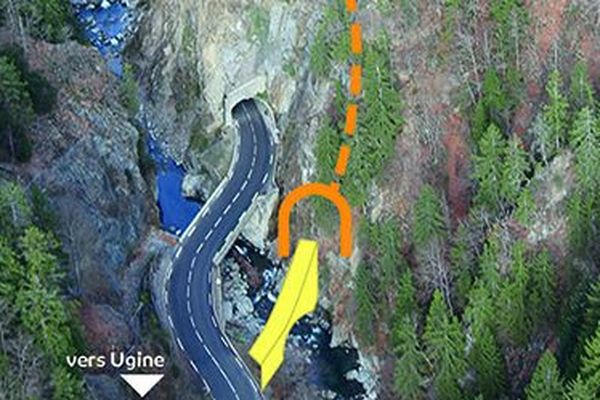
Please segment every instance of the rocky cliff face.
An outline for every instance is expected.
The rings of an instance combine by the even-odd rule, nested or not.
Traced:
[[[151,221],[156,220],[156,211],[152,201],[152,192],[143,178],[138,166],[138,149],[139,133],[128,121],[128,116],[119,103],[115,78],[106,71],[103,61],[94,49],[71,43],[56,45],[33,43],[28,54],[31,66],[42,73],[58,90],[57,107],[49,116],[38,119],[33,128],[34,151],[32,161],[23,167],[23,172],[46,192],[59,215],[61,232],[75,271],[77,286],[83,297],[118,306],[120,296],[127,288],[121,287],[120,274],[137,243],[148,231]]]
[[[40,42],[28,41],[27,59],[30,67],[43,75],[59,93],[54,111],[34,121],[28,136],[33,140],[33,156],[30,162],[15,166],[0,166],[26,185],[35,184],[45,192],[58,218],[58,232],[64,246],[73,283],[70,290],[80,303],[78,310],[87,347],[94,354],[105,352],[112,348],[130,349],[134,346],[145,348],[151,353],[166,354],[148,322],[152,317],[152,308],[144,305],[144,277],[157,255],[170,249],[172,244],[165,235],[151,228],[159,221],[152,188],[143,177],[138,165],[139,159],[140,133],[129,121],[129,117],[119,102],[117,79],[107,71],[104,61],[95,49],[72,42],[56,45]],[[92,399],[119,399],[128,398],[118,377],[103,375],[86,375],[86,382]],[[168,378],[163,388],[165,398],[174,398],[173,385]],[[15,42],[9,37],[0,35],[0,47]]]

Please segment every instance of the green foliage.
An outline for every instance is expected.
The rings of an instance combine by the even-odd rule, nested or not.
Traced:
[[[563,399],[563,393],[564,389],[562,380],[558,369],[557,362],[552,352],[546,351],[539,360],[531,381],[526,389],[526,395],[528,400],[559,400]]]
[[[261,44],[265,43],[268,37],[269,32],[270,24],[269,10],[265,8],[258,5],[253,5],[249,8],[248,13],[250,20],[248,31],[248,37],[257,42]]]
[[[518,136],[513,136],[508,144],[502,170],[502,177],[500,189],[500,192],[504,199],[509,203],[515,203],[518,199],[522,190],[522,186],[527,179],[526,173],[529,168],[529,164],[527,159],[527,155]]]
[[[397,339],[395,349],[397,357],[394,374],[394,387],[395,393],[403,399],[417,400],[422,398],[424,377],[423,374],[425,363],[425,356],[419,345],[414,323],[410,317],[404,316],[395,327],[394,335]]]
[[[465,225],[461,223],[455,232],[452,238],[452,246],[450,250],[450,258],[455,284],[455,295],[461,307],[465,305],[467,296],[471,289],[475,275],[474,266],[474,255],[472,251],[471,246],[468,229]]]
[[[369,46],[365,51],[364,70],[364,94],[362,100],[361,115],[358,132],[351,140],[352,154],[346,177],[342,180],[344,193],[351,204],[357,206],[365,203],[368,196],[370,182],[383,171],[385,164],[394,152],[395,139],[403,124],[402,111],[403,105],[399,93],[394,86],[391,71],[389,45],[386,38],[380,38],[377,42]]]
[[[556,153],[565,139],[565,130],[568,118],[568,103],[566,97],[562,94],[563,86],[562,78],[559,71],[556,70],[551,73],[546,87],[546,91],[548,96],[548,102],[543,109],[543,118],[548,129],[545,139],[548,142],[543,144],[543,147],[548,150],[550,157]]]
[[[524,226],[528,226],[532,223],[532,219],[536,210],[536,205],[531,188],[525,187],[520,192],[516,202],[516,207],[514,213],[514,217],[520,224]]]
[[[594,231],[594,199],[589,196],[576,192],[571,194],[568,200],[567,210],[568,224],[568,236],[571,249],[577,254],[584,254],[591,243],[591,239]]]
[[[592,109],[585,107],[578,112],[575,117],[570,134],[570,140],[574,150],[575,156],[578,191],[585,194],[590,193],[596,193],[600,179],[600,141],[597,122]]]
[[[3,55],[0,59],[0,119],[3,125],[7,124],[9,128],[16,129],[24,127],[30,123],[34,116],[33,105],[31,98],[27,89],[27,84],[23,78],[14,61]]]
[[[506,384],[506,374],[501,352],[495,339],[493,329],[494,325],[495,311],[493,299],[485,286],[478,282],[469,294],[469,302],[465,314],[465,320],[469,323],[473,342],[468,358],[470,364],[476,372],[477,390],[484,399],[494,399],[501,398]]]
[[[551,261],[550,254],[547,250],[543,250],[536,255],[529,263],[529,274],[530,278],[529,285],[529,303],[528,308],[530,317],[535,327],[546,322],[552,321],[555,314],[556,306],[556,293],[557,281],[555,268]]]
[[[25,226],[29,225],[32,217],[32,213],[27,200],[26,195],[22,187],[14,183],[5,183],[0,185],[0,235],[13,240],[21,234]]]
[[[0,158],[7,158],[13,161],[26,162],[31,156],[31,144],[26,132],[36,113],[40,114],[48,112],[53,108],[56,98],[56,92],[43,77],[34,72],[30,71],[24,59],[22,50],[14,48],[0,50]]]
[[[63,366],[58,366],[53,369],[51,378],[52,382],[53,390],[52,400],[78,400],[82,398],[83,394],[83,382],[77,377],[70,372]]]
[[[400,230],[398,223],[395,219],[389,219],[379,223],[365,223],[361,224],[361,231],[366,237],[368,246],[372,249],[375,254],[376,273],[378,277],[378,291],[383,295],[389,293],[396,288],[398,281],[399,269],[402,265],[404,261],[400,252],[401,239],[399,234]]]
[[[467,365],[464,352],[466,339],[456,318],[450,314],[440,291],[436,290],[433,295],[427,318],[423,339],[427,358],[430,362],[432,367],[431,374],[436,395],[440,399],[454,399],[463,398],[462,392],[459,383],[467,371]]]
[[[0,233],[0,301],[4,301],[11,306],[10,312],[15,314],[19,323],[16,329],[32,337],[36,348],[42,353],[51,373],[53,399],[78,400],[83,396],[81,379],[64,369],[65,356],[76,351],[75,336],[78,327],[71,314],[71,304],[61,298],[61,287],[64,282],[58,255],[60,254],[59,244],[51,234],[43,231],[31,223],[47,224],[45,215],[39,210],[46,204],[36,204],[33,211],[21,188],[13,184],[0,184],[0,216],[5,224]],[[14,235],[7,239],[6,234]]]
[[[488,128],[479,142],[479,152],[474,156],[473,167],[473,178],[478,182],[478,189],[474,201],[476,205],[482,206],[489,210],[494,211],[499,208],[501,197],[499,189],[503,181],[503,158],[506,153],[507,144],[505,140],[497,126],[492,124]]]
[[[337,159],[338,150],[341,144],[341,136],[333,124],[330,119],[326,119],[317,134],[315,154],[318,173],[318,180],[324,182],[331,182],[334,178],[334,171]]]
[[[411,321],[415,321],[417,312],[416,293],[413,282],[412,273],[409,271],[405,271],[400,278],[397,296],[395,302],[395,307],[393,319],[392,343],[396,346],[400,345],[401,337],[397,335],[398,331],[403,329],[402,325],[405,318],[409,318]]]
[[[360,337],[368,344],[374,343],[375,339],[375,333],[373,329],[376,311],[374,302],[373,291],[374,287],[372,278],[372,274],[368,265],[364,264],[360,264],[357,269],[354,281],[355,289],[357,330]]]
[[[565,396],[566,400],[595,400],[596,396],[593,389],[580,377],[582,376],[577,376],[577,378],[568,385]]]
[[[140,107],[139,94],[139,88],[134,74],[133,67],[129,64],[124,64],[123,72],[119,89],[119,95],[121,103],[132,117],[136,114]]]
[[[496,298],[497,315],[497,319],[499,331],[504,336],[519,344],[525,343],[528,337],[529,329],[527,304],[528,300],[529,270],[525,264],[525,257],[524,253],[525,247],[523,242],[517,242],[512,246],[511,263],[511,274],[505,277],[501,280],[497,299]]]
[[[586,107],[592,109],[595,107],[594,92],[589,76],[587,64],[583,61],[580,61],[575,64],[571,74],[570,85],[570,101],[572,109],[577,110]]]
[[[69,38],[74,30],[76,23],[72,12],[69,3],[59,0],[32,0],[20,3],[19,12],[30,21],[29,27],[30,33],[34,36],[54,43],[63,42]]]
[[[484,326],[480,329],[473,332],[473,340],[474,342],[472,351],[470,355],[470,360],[477,375],[477,384],[478,390],[484,399],[489,399],[491,400],[501,398],[506,386],[506,374],[501,351],[494,337],[492,330],[488,326]]]
[[[330,73],[334,63],[345,63],[350,55],[349,50],[349,37],[346,33],[347,29],[348,16],[344,2],[340,0],[332,0],[326,8],[322,18],[318,25],[310,50],[310,63],[311,69],[317,77],[324,78],[328,77]]]
[[[490,68],[485,72],[484,79],[482,86],[482,93],[483,95],[482,100],[486,110],[487,110],[490,117],[496,124],[501,124],[504,120],[504,116],[509,106],[508,96],[503,83],[496,69]]]
[[[509,62],[514,65],[517,61],[518,54],[520,53],[520,44],[524,42],[527,33],[528,21],[528,14],[524,4],[521,0],[495,0],[490,3],[490,15],[492,20],[495,24],[494,34],[496,42],[497,53],[502,61]]]
[[[600,325],[596,330],[595,334],[586,343],[584,356],[582,360],[581,371],[581,376],[583,380],[590,389],[593,389],[596,396],[600,395]]]
[[[435,240],[441,240],[445,239],[447,232],[447,224],[442,203],[434,188],[429,185],[425,185],[422,189],[419,197],[414,205],[412,231],[413,242],[418,249],[424,249],[430,243]]]

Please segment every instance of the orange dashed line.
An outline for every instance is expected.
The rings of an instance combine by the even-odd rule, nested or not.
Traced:
[[[350,92],[352,96],[359,96],[361,91],[362,86],[361,81],[362,73],[362,69],[361,65],[355,64],[351,66],[350,75]]]
[[[352,12],[356,12],[358,7],[357,2],[357,0],[346,0],[346,6],[348,11],[354,13]]]
[[[350,103],[347,108],[346,114],[345,133],[349,136],[353,136],[355,132],[357,127],[358,109],[358,104]]]
[[[362,43],[361,26],[360,24],[355,22],[351,26],[350,30],[351,42],[351,49],[352,53],[357,55],[362,53]]]
[[[340,148],[338,157],[335,169],[335,173],[339,176],[345,175],[349,158],[350,157],[351,149],[348,145],[342,145]]]

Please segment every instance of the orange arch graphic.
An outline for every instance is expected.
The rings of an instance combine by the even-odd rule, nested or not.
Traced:
[[[340,219],[340,253],[342,257],[350,258],[352,251],[352,218],[351,209],[345,197],[339,191],[339,186],[334,183],[329,185],[322,183],[309,183],[296,188],[285,197],[279,209],[278,216],[278,253],[281,258],[290,256],[290,219],[292,210],[295,204],[306,197],[315,196],[320,196],[332,202],[338,210]]]

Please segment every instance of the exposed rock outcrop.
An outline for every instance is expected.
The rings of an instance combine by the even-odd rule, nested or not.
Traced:
[[[61,232],[74,270],[78,289],[84,297],[117,306],[122,292],[129,289],[121,286],[120,276],[131,252],[157,217],[152,194],[138,167],[138,150],[139,132],[128,120],[127,112],[119,105],[116,79],[106,71],[104,62],[94,48],[86,48],[73,42],[59,45],[52,45],[38,42],[31,45],[28,54],[31,66],[42,73],[58,91],[57,107],[50,115],[37,119],[30,134],[34,142],[33,159],[24,168],[23,172],[45,191],[59,215]]]

